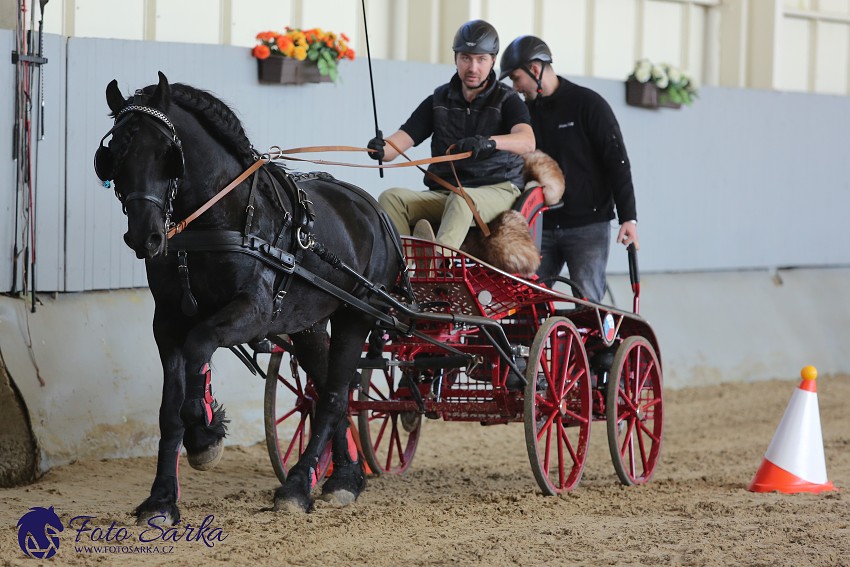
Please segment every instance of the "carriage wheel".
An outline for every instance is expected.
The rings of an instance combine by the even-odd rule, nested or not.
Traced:
[[[606,398],[606,413],[609,447],[614,467],[621,482],[626,485],[642,484],[648,482],[653,473],[659,457],[661,444],[663,415],[661,368],[655,350],[644,337],[633,336],[625,339],[616,351],[609,376]]]
[[[279,371],[284,355],[283,350],[276,347],[270,358],[266,376],[264,408],[264,418],[266,442],[271,462],[277,477],[281,483],[285,482],[288,471],[298,460],[309,442],[318,397],[312,379],[303,375],[294,357],[288,354],[290,372],[288,376]],[[331,448],[329,443],[320,457],[316,472],[317,482],[324,477],[331,462]]]
[[[421,430],[422,414],[417,412],[379,411],[370,409],[366,406],[358,414],[358,428],[364,457],[375,474],[401,474],[410,466],[417,447]],[[397,367],[389,366],[384,370],[363,369],[358,401],[366,404],[370,402],[383,402],[403,399],[398,394],[400,373]]]
[[[546,495],[555,495],[572,490],[579,483],[586,461],[592,417],[592,401],[589,362],[579,334],[572,322],[562,317],[549,317],[536,333],[531,349],[526,370],[524,418],[527,448],[532,470],[540,487]]]

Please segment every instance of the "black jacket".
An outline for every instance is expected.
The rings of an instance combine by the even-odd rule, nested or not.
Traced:
[[[618,123],[608,103],[596,92],[559,77],[559,87],[551,96],[538,98],[527,102],[538,149],[542,150],[558,162],[564,173],[566,184],[563,207],[546,213],[544,217],[544,228],[562,228],[577,227],[613,219],[615,205],[620,223],[630,220],[637,220],[636,206],[629,161]]]
[[[508,134],[517,123],[530,123],[528,113],[517,93],[504,84],[496,80],[495,74],[491,70],[488,87],[471,102],[467,102],[463,96],[459,77],[455,73],[450,82],[439,87],[416,109],[401,129],[409,134],[416,146],[430,136],[432,157],[444,155],[449,146],[466,137],[478,135],[488,136]],[[510,181],[519,187],[523,186],[522,175],[523,160],[519,155],[505,151],[496,151],[492,156],[479,160],[466,159],[454,162],[460,183],[472,187],[495,184]],[[454,185],[455,181],[448,163],[430,164],[428,170]],[[444,189],[426,176],[424,183],[433,189]]]

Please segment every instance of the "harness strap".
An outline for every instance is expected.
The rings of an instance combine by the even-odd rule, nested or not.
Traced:
[[[221,190],[187,218],[181,221],[174,226],[169,228],[166,236],[169,239],[185,230],[187,226],[231,191],[266,162],[264,158],[258,158],[252,165],[229,184]]]
[[[249,194],[248,203],[246,209],[246,220],[243,234],[248,235],[250,232],[255,210],[254,204],[255,200],[255,190],[257,186],[259,175],[254,175]]]
[[[199,252],[239,252],[253,257],[276,269],[288,274],[292,274],[295,263],[295,256],[272,245],[259,237],[251,236],[243,236],[239,231],[221,230],[198,230],[180,233],[171,238],[172,245],[181,250]]]

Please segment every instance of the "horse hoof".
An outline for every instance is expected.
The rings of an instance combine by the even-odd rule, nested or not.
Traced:
[[[336,506],[341,507],[347,506],[352,504],[356,501],[357,497],[353,492],[346,490],[338,490],[333,492],[323,493],[320,497],[322,500],[330,503]]]
[[[187,454],[187,458],[190,466],[194,469],[204,471],[212,470],[220,461],[222,457],[224,449],[224,444],[223,439],[220,439],[206,449],[200,452],[192,454]]]
[[[308,513],[309,509],[304,507],[300,502],[293,500],[276,500],[272,510],[276,512],[281,512],[292,515],[302,515]]]
[[[175,519],[170,513],[163,511],[157,512],[148,512],[140,513],[137,518],[136,523],[137,526],[158,526],[162,527],[167,526],[171,526],[175,524]]]

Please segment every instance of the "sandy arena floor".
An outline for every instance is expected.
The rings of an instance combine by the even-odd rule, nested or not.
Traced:
[[[129,512],[145,497],[155,469],[153,458],[79,462],[52,470],[31,486],[0,490],[0,565],[206,565],[346,565],[391,566],[402,565],[765,565],[850,565],[850,509],[845,487],[850,483],[850,376],[819,378],[818,393],[828,476],[842,490],[813,495],[754,494],[744,490],[757,470],[797,383],[783,380],[665,392],[666,418],[662,460],[651,483],[642,487],[621,487],[611,465],[603,423],[595,423],[587,468],[578,489],[562,497],[542,497],[528,463],[522,424],[495,426],[427,421],[413,465],[405,475],[370,479],[368,489],[354,506],[339,509],[318,501],[315,512],[301,517],[266,511],[277,484],[264,445],[227,449],[216,471],[203,473],[181,466],[183,524],[197,526],[211,513],[224,539],[211,548],[198,541],[155,542],[163,549],[172,547],[170,554],[115,553],[114,541],[106,552],[74,551],[76,532],[65,528],[56,557],[42,562],[26,557],[18,547],[16,522],[31,506],[54,506],[64,524],[77,515],[93,516],[92,527],[125,526],[129,539],[122,545],[138,547],[142,529],[134,526]]]

